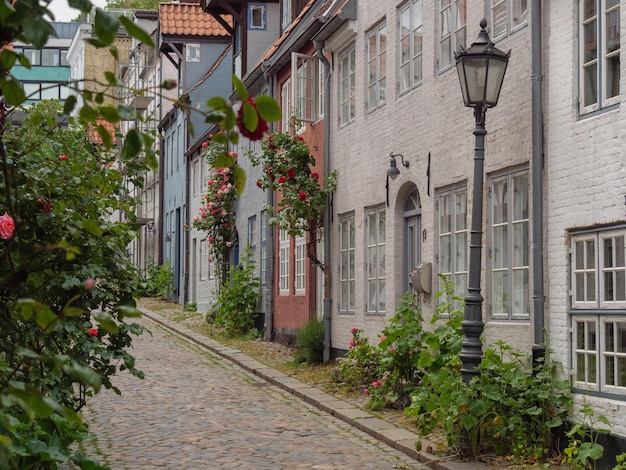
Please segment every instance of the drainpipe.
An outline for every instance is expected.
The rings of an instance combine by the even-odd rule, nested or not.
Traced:
[[[274,301],[274,253],[274,230],[268,227],[266,235],[266,273],[265,296],[266,301],[265,310],[265,328],[264,339],[271,342],[273,339],[273,323]],[[274,89],[274,82],[273,77],[266,72],[269,65],[264,63],[262,66],[263,74],[268,87],[270,96],[276,97],[276,93]],[[271,189],[266,192],[266,205],[269,207],[274,207],[274,193]],[[272,130],[275,130],[276,123],[271,123]]]
[[[330,259],[330,236],[331,214],[331,195],[328,195],[323,216],[324,230],[324,243],[323,247],[324,259],[324,289],[323,312],[324,337],[323,346],[323,361],[326,365],[330,360],[331,346],[331,331],[332,309]],[[328,60],[323,53],[323,41],[314,38],[313,42],[320,60],[324,65],[324,81],[325,85],[324,102],[324,145],[323,149],[324,155],[324,164],[323,173],[325,178],[330,174],[330,121],[329,117],[330,111],[330,95],[329,91],[330,65]]]
[[[542,93],[543,89],[542,54],[542,43],[541,0],[531,0],[531,58],[532,112],[532,217],[533,222],[532,235],[533,281],[534,338],[532,348],[533,364],[537,365],[539,360],[545,357],[544,318],[544,269],[543,246],[543,134]]]

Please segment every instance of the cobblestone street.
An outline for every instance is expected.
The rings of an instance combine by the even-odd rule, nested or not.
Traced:
[[[131,352],[137,359],[137,367],[145,372],[146,379],[140,380],[123,371],[114,377],[114,383],[122,392],[121,397],[108,389],[89,400],[84,415],[96,440],[83,445],[86,452],[114,469],[298,469],[302,468],[323,469],[403,469],[418,468],[424,465],[350,425],[328,414],[240,367],[145,318],[140,321],[152,334],[147,333],[134,340],[134,348]]]

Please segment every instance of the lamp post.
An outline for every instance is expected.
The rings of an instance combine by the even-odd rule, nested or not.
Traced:
[[[484,157],[485,119],[486,110],[497,105],[510,54],[498,50],[491,41],[486,30],[487,23],[484,18],[480,23],[481,30],[476,41],[468,48],[455,54],[456,64],[465,106],[474,108],[475,128],[473,132],[475,140],[472,211],[470,234],[470,251],[468,289],[465,299],[465,311],[462,326],[465,335],[460,356],[462,364],[461,372],[465,383],[469,383],[478,373],[478,367],[482,358],[482,348],[481,335],[484,329],[482,313],[483,298],[481,294],[481,265]]]

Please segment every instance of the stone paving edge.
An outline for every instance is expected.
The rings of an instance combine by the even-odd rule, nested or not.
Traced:
[[[201,347],[210,351],[231,362],[271,384],[276,386],[322,411],[327,413],[416,460],[429,468],[436,470],[473,470],[479,468],[489,468],[472,463],[455,460],[453,456],[443,459],[427,452],[416,450],[415,445],[417,441],[422,441],[422,448],[429,446],[430,442],[405,429],[396,427],[392,424],[378,418],[361,409],[339,399],[319,389],[306,384],[275,369],[269,367],[233,348],[227,347],[216,341],[192,330],[162,317],[156,312],[138,306],[144,317]]]

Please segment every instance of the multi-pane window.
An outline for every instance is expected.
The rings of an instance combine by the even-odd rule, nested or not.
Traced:
[[[423,20],[422,16],[423,4],[423,0],[413,0],[399,10],[399,65],[400,69],[399,78],[399,89],[400,93],[404,92],[417,85],[422,82],[422,50]]]
[[[287,295],[290,293],[290,237],[286,229],[279,229],[279,290],[280,294]]]
[[[385,209],[378,209],[367,212],[367,259],[366,263],[367,279],[367,314],[384,314],[386,305],[385,288],[385,246],[386,242],[385,235]]]
[[[281,26],[282,27],[281,31],[285,31],[292,22],[292,0],[281,0],[282,17]]]
[[[491,270],[491,316],[495,319],[528,319],[530,314],[529,287],[529,180],[527,171],[507,175],[493,180],[490,188],[491,202],[490,212],[491,218],[490,232],[491,244],[490,250]]]
[[[460,46],[466,47],[466,0],[439,0],[439,69],[443,70],[453,65],[454,52],[458,51]]]
[[[609,309],[626,308],[626,245],[625,241],[626,231],[622,230],[607,230],[600,232],[592,232],[575,236],[572,241],[572,274],[571,278],[572,286],[572,309]]]
[[[614,104],[619,101],[620,61],[620,0],[580,0],[579,6],[580,24],[580,61],[580,89],[579,93],[580,113],[588,112]]]
[[[306,237],[304,234],[295,238],[295,291],[296,294],[304,294],[306,290]]]
[[[342,219],[339,226],[340,234],[339,246],[340,250],[339,256],[340,260],[339,282],[340,286],[339,299],[339,310],[340,314],[355,314],[355,229],[354,216],[350,216]]]
[[[368,33],[366,40],[367,42],[366,54],[367,58],[367,110],[372,111],[386,102],[386,41],[387,31],[386,24],[384,23]]]
[[[267,232],[268,234],[267,219],[268,217],[266,211],[261,211],[261,223],[260,246],[261,253],[260,260],[260,275],[261,285],[266,285],[267,281]]]
[[[56,82],[22,82],[24,91],[26,96],[26,99],[31,101],[40,100],[64,100],[69,96],[70,92],[69,88]]]
[[[319,119],[323,118],[324,114],[324,97],[326,86],[326,81],[325,66],[321,59],[318,63],[317,71],[318,83],[318,97],[317,101],[318,103],[317,110],[317,114]]]
[[[251,258],[256,264],[256,258],[257,236],[257,227],[256,220],[257,222],[256,216],[252,216],[248,218],[248,226],[247,243],[250,250]]]
[[[340,103],[340,125],[344,126],[354,121],[355,117],[355,104],[356,100],[355,95],[355,49],[353,47],[341,54],[340,61],[340,95],[339,99]]]
[[[293,52],[292,55],[292,67],[293,87],[292,94],[294,102],[294,114],[299,120],[307,122],[312,122],[319,119],[319,101],[321,100],[320,85],[320,75],[319,70],[323,68],[321,61],[315,57],[305,55]]]
[[[626,317],[622,315],[577,315],[573,315],[573,326],[572,365],[573,383],[575,388],[613,394],[626,395]]]
[[[61,66],[68,67],[69,65],[67,58],[67,49],[45,48],[40,50],[38,49],[18,47],[14,47],[13,51],[18,54],[23,53],[29,61],[32,66],[56,67]]]
[[[438,200],[439,242],[438,263],[438,272],[454,284],[455,295],[464,299],[467,290],[468,272],[468,236],[467,213],[467,192],[465,187],[440,193]]]
[[[207,240],[205,239],[200,241],[200,280],[204,282],[207,278],[208,272],[208,261]]]
[[[291,101],[291,82],[288,78],[283,84],[281,90],[281,99],[282,121],[282,132],[286,133],[290,132],[290,121],[292,116]]]
[[[519,27],[527,23],[528,13],[528,0],[492,0],[491,5],[491,31],[490,35],[493,40],[499,39],[509,34],[514,31]]]

